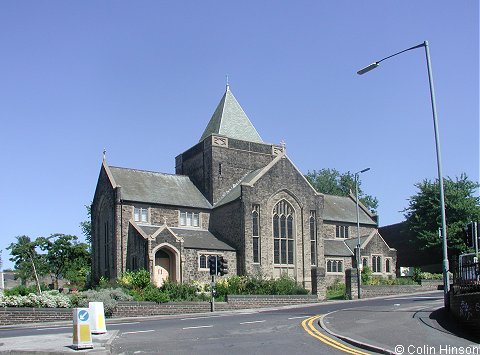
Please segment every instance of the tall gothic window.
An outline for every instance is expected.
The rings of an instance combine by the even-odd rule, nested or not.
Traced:
[[[259,223],[259,205],[253,205],[252,218],[252,233],[253,255],[253,262],[256,263],[260,263],[260,244]]]
[[[311,254],[311,265],[316,267],[317,263],[317,255],[316,234],[316,218],[315,220],[316,212],[314,211],[310,211],[310,220],[309,218],[310,234]]]
[[[291,205],[283,199],[273,208],[273,228],[274,250],[274,264],[288,264],[293,265],[294,261],[294,211]]]

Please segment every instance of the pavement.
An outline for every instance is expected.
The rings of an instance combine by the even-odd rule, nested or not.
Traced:
[[[402,298],[392,298],[392,304],[388,306],[362,307],[336,311],[323,315],[320,319],[319,324],[326,332],[355,346],[373,352],[387,354],[480,354],[479,340],[467,333],[455,322],[444,308],[436,302],[425,303],[414,305],[410,302],[403,305]]]
[[[72,346],[73,329],[68,333],[27,336],[6,338],[0,338],[0,353],[3,354],[50,354],[54,355],[61,354],[70,354],[74,353],[78,354],[87,353],[90,355],[97,354],[110,354],[110,347],[113,340],[118,332],[118,330],[109,331],[104,334],[92,335],[93,349],[89,349],[75,350]]]

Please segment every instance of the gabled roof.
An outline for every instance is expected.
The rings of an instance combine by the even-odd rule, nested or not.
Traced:
[[[226,91],[209,122],[200,139],[200,142],[210,135],[215,134],[223,135],[230,138],[259,143],[263,143],[263,141],[240,105],[230,90],[228,84],[226,90]]]
[[[350,223],[356,223],[357,221],[356,206],[355,199],[350,196],[337,196],[324,194],[324,221],[330,221]],[[359,206],[359,220],[360,224],[375,225],[377,224],[373,217],[373,215],[366,211],[363,206]]]
[[[344,241],[347,246],[353,251],[357,246],[358,242],[358,238],[354,237],[354,238],[345,239]],[[371,234],[368,235],[360,236],[360,244],[361,248],[364,248],[366,245],[367,240],[369,240],[371,236]]]
[[[211,205],[208,201],[196,187],[187,176],[166,174],[155,172],[109,166],[108,168],[116,183],[122,187],[122,199],[130,201],[159,204],[197,208],[210,209]]]

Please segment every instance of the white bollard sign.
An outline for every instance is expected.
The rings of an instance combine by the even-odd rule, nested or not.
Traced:
[[[90,329],[90,316],[88,308],[73,308],[73,348],[77,350],[80,349],[88,349],[93,347],[92,339]]]
[[[89,302],[90,318],[90,325],[92,334],[102,334],[107,332],[106,329],[104,310],[104,306],[103,302]]]

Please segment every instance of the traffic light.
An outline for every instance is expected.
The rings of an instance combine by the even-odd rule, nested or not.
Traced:
[[[208,260],[208,264],[210,271],[210,275],[216,275],[217,273],[217,256],[209,256]]]
[[[228,261],[221,256],[218,256],[217,259],[217,272],[222,276],[226,274],[228,274]]]
[[[466,242],[468,247],[475,247],[474,240],[474,223],[472,222],[467,224],[465,231],[466,238]]]

